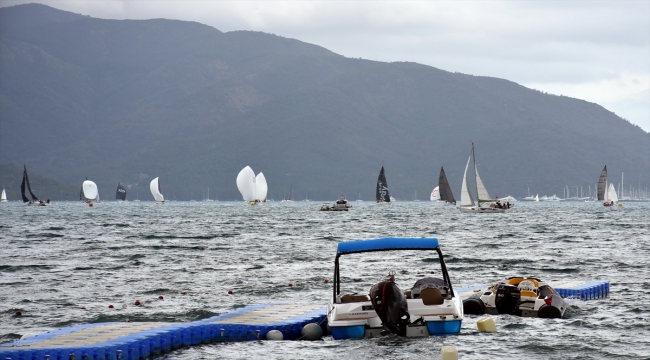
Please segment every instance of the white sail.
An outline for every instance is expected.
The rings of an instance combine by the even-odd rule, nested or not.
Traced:
[[[156,202],[164,202],[164,198],[160,190],[159,178],[157,177],[150,182],[150,190]]]
[[[606,192],[605,199],[606,202],[611,201],[615,203],[619,202],[618,201],[618,199],[616,191],[613,183],[609,183],[609,186]]]
[[[432,201],[436,201],[440,200],[440,197],[439,186],[436,186],[433,190],[430,196],[430,200]]]
[[[244,201],[250,202],[255,201],[256,197],[256,178],[254,172],[248,165],[239,172],[236,180],[237,186],[242,196]]]
[[[266,200],[268,189],[267,183],[264,175],[261,171],[256,177],[255,179],[256,189],[256,200],[257,200],[261,202],[267,201]]]
[[[482,202],[487,202],[492,201],[492,200],[485,187],[480,177],[475,163],[474,165],[475,177],[476,181],[477,193],[477,199],[479,203]]]
[[[540,200],[538,194],[536,194],[535,199],[534,201],[539,202]]]
[[[462,184],[461,195],[461,206],[474,206],[475,204],[471,194],[468,187],[467,180],[467,173],[469,165],[471,159],[471,155],[469,156],[464,175]]]
[[[5,190],[3,187],[2,192],[0,196],[0,202],[7,202],[7,199]]]
[[[89,200],[95,200],[98,196],[98,190],[97,186],[94,182],[89,180],[85,180],[82,185],[83,193],[85,198]]]

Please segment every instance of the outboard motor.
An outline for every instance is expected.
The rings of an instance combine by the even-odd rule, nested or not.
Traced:
[[[496,294],[495,305],[498,313],[501,314],[520,315],[519,307],[518,307],[521,296],[519,287],[503,284],[499,284],[496,290]]]
[[[392,280],[392,279],[379,283],[370,288],[370,298],[376,312],[386,329],[395,334],[401,336],[406,336],[407,327],[410,322],[410,316],[408,312],[408,306],[406,298],[403,293]]]

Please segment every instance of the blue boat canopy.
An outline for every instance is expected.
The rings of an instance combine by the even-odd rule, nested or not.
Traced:
[[[337,255],[363,252],[374,251],[397,250],[412,250],[435,249],[439,247],[438,240],[437,238],[382,238],[376,239],[347,242],[342,242],[338,244]]]

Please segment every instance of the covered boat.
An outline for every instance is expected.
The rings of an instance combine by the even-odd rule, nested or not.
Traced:
[[[376,191],[376,200],[378,204],[383,204],[391,202],[391,198],[389,192],[386,179],[384,167],[382,166],[378,177]]]
[[[165,200],[164,201],[164,197],[161,192],[161,187],[158,176],[150,182],[150,190],[157,204],[164,204]]]
[[[126,201],[126,193],[127,195],[126,189],[122,184],[121,182],[118,182],[118,184],[116,192],[116,200],[121,201]]]
[[[507,314],[528,317],[553,318],[562,318],[566,309],[566,304],[562,296],[546,283],[536,278],[528,277],[511,277],[490,285],[469,298],[463,301],[464,313],[479,315],[488,314],[492,315]]]
[[[339,243],[335,259],[333,295],[327,309],[327,321],[334,339],[342,339],[372,337],[391,333],[407,337],[422,337],[426,336],[455,334],[459,333],[464,314],[461,299],[452,286],[437,239],[433,238],[383,238]],[[394,272],[389,272],[389,278],[370,287],[369,292],[345,294],[341,292],[340,256],[358,253],[398,250],[414,250],[433,251],[437,253],[442,277],[428,277],[419,279],[408,291],[402,291],[397,285]]]

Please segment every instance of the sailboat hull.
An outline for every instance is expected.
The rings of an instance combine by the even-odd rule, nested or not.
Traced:
[[[506,209],[493,208],[489,207],[484,207],[472,206],[470,207],[460,207],[460,211],[462,212],[469,213],[504,213],[508,212],[512,210],[512,208]]]
[[[50,204],[51,203],[36,201],[31,201],[26,204],[29,206],[49,206]]]

